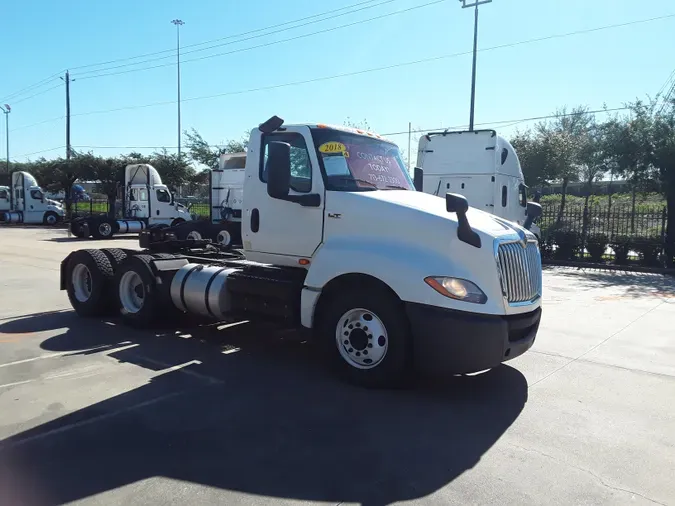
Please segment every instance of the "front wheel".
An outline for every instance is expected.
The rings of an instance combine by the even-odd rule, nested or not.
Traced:
[[[378,388],[398,387],[404,383],[412,366],[412,355],[411,336],[408,322],[399,299],[389,292],[379,289],[361,289],[333,295],[324,307],[318,323],[318,337],[320,346],[330,366],[334,368],[338,374],[348,381],[362,386]]]
[[[46,212],[43,218],[43,223],[48,226],[53,226],[57,224],[60,220],[60,218],[58,214],[52,211],[47,211],[49,212]]]

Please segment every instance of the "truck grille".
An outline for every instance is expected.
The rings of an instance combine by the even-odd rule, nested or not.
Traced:
[[[540,252],[535,242],[528,242],[525,249],[520,242],[512,243],[501,243],[498,247],[498,260],[502,289],[504,295],[509,303],[524,303],[532,301],[541,296],[542,272]]]

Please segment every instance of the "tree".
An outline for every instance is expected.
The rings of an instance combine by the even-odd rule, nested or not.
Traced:
[[[549,167],[546,148],[540,138],[535,135],[529,129],[524,132],[517,132],[515,136],[510,141],[518,157],[526,184],[531,187],[549,186],[553,179],[546,171]]]
[[[563,108],[557,111],[554,120],[538,123],[535,128],[543,147],[543,151],[546,155],[546,164],[544,170],[550,177],[562,181],[562,190],[561,203],[557,219],[557,223],[561,222],[565,207],[568,182],[578,181],[580,177],[580,169],[586,137],[593,119],[586,107],[575,107],[570,114]]]
[[[204,165],[211,169],[217,168],[220,155],[227,153],[232,153],[247,152],[248,138],[243,136],[241,140],[229,140],[224,145],[218,146],[212,146],[207,143],[197,131],[194,127],[191,132],[184,132],[187,139],[186,146],[191,160],[199,164]]]
[[[187,158],[184,154],[179,155],[174,153],[168,153],[166,149],[162,149],[160,152],[155,152],[151,155],[149,163],[158,171],[163,183],[167,185],[172,192],[188,182],[195,172],[193,168],[188,163]]]
[[[96,157],[90,153],[80,153],[74,152],[70,159],[64,159],[60,157],[54,160],[47,161],[43,159],[38,161],[34,166],[36,174],[46,187],[51,190],[63,190],[65,194],[66,213],[70,215],[72,207],[71,193],[73,184],[78,180],[82,181],[95,180]]]
[[[367,131],[371,131],[371,127],[365,118],[360,121],[354,121],[349,117],[347,117],[343,124],[348,127]]]

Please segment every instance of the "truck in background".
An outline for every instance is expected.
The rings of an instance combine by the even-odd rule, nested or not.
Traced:
[[[536,238],[525,228],[469,206],[464,196],[447,192],[443,200],[416,190],[396,145],[374,133],[320,124],[285,125],[276,115],[251,131],[247,152],[240,220],[244,249],[227,251],[207,240],[176,239],[175,229],[146,229],[140,235],[141,250],[85,249],[72,252],[61,263],[60,282],[77,314],[85,318],[116,314],[128,325],[145,327],[183,313],[209,321],[264,320],[307,331],[328,365],[348,380],[368,387],[388,387],[403,382],[411,370],[462,374],[493,368],[526,352],[534,342],[540,324],[542,285],[541,259]],[[541,208],[530,202],[527,226]]]
[[[193,220],[186,207],[176,203],[167,186],[163,184],[160,176],[155,168],[148,164],[132,164],[125,168],[124,185],[122,189],[122,215],[120,219],[102,215],[77,217],[71,221],[70,230],[73,235],[80,238],[87,238],[91,236],[96,239],[107,239],[120,234],[136,234],[150,226],[174,226]]]
[[[53,226],[63,220],[65,212],[62,204],[54,200],[48,199],[34,176],[24,171],[16,171],[11,174],[10,187],[0,187],[0,221],[7,223],[42,224]]]
[[[494,130],[476,130],[474,131],[452,131],[430,132],[420,138],[418,145],[417,166],[423,169],[423,192],[443,197],[447,191],[460,193],[466,197],[471,206],[522,225],[527,218],[527,189],[518,157],[512,145]],[[532,230],[539,239],[541,233],[536,225],[532,225]]]

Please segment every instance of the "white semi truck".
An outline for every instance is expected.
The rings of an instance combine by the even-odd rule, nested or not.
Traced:
[[[408,371],[467,373],[489,369],[526,352],[534,343],[541,317],[542,272],[538,242],[527,228],[468,206],[465,197],[448,192],[443,200],[416,190],[396,145],[375,134],[318,124],[286,125],[276,115],[251,131],[246,159],[241,222],[244,249],[227,251],[208,240],[176,239],[172,229],[142,231],[139,241],[144,250],[84,249],[72,252],[61,262],[60,289],[65,290],[76,313],[84,317],[119,315],[125,324],[144,327],[182,313],[212,321],[257,320],[275,321],[307,331],[327,361],[343,377],[363,386],[386,387],[405,381]],[[528,223],[540,207],[531,202]]]
[[[70,226],[71,233],[80,238],[87,238],[91,236],[96,239],[106,239],[121,234],[136,234],[150,226],[174,226],[192,220],[191,216],[186,207],[175,202],[174,197],[163,183],[156,169],[148,164],[132,164],[125,168],[124,184],[121,197],[123,213],[121,219],[100,215],[79,217],[72,220]]]
[[[471,206],[522,225],[527,218],[527,189],[518,157],[512,145],[494,130],[476,130],[474,131],[451,131],[431,132],[421,137],[418,144],[417,166],[424,170],[423,192],[443,197],[447,191],[458,192],[465,196]],[[539,228],[534,224],[531,230],[539,237]]]
[[[65,214],[62,204],[56,201],[46,198],[44,192],[33,175],[25,171],[16,171],[11,174],[10,187],[4,186],[0,188],[0,221],[7,223],[42,224],[49,225],[55,225],[61,221]]]

